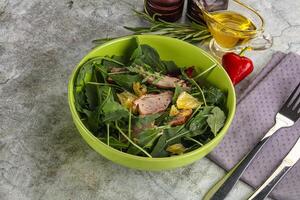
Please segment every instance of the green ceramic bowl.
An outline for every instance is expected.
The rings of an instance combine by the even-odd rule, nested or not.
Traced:
[[[208,82],[227,92],[227,119],[224,126],[217,136],[213,140],[201,147],[191,152],[182,155],[162,158],[152,158],[137,156],[118,151],[102,142],[87,129],[81,121],[75,108],[73,90],[75,78],[82,64],[93,57],[100,56],[124,55],[128,48],[132,48],[132,36],[120,38],[106,43],[94,49],[84,57],[74,70],[70,78],[68,88],[68,99],[71,112],[74,122],[82,137],[93,149],[106,158],[114,162],[127,167],[144,170],[163,170],[181,167],[192,163],[205,156],[217,146],[226,133],[233,119],[236,106],[236,100],[234,88],[228,75],[218,62],[210,55],[203,50],[195,46],[177,39],[162,36],[150,35],[137,36],[141,44],[147,44],[155,48],[163,60],[174,60],[178,66],[195,66],[200,72],[216,64],[218,65],[209,73],[204,77]]]

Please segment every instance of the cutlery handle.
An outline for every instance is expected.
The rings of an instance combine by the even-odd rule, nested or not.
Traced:
[[[265,137],[260,141],[259,141],[253,149],[237,164],[234,168],[229,171],[227,175],[222,178],[207,194],[204,198],[204,200],[223,200],[243,174],[243,173],[257,154],[266,143],[270,137]]]
[[[293,166],[286,166],[286,164],[282,163],[273,173],[258,189],[254,192],[248,200],[262,200],[266,198],[269,194],[281,180],[287,173],[292,167]]]

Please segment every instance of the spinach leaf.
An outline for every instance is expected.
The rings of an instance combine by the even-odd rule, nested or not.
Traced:
[[[101,64],[102,60],[102,58],[94,57],[96,58],[93,58],[84,63],[80,69],[77,75],[75,83],[76,92],[77,92],[81,91],[85,84],[88,82],[92,81],[94,72],[95,71],[95,67],[93,67],[97,64]]]
[[[152,67],[156,72],[161,72],[165,74],[167,71],[166,67],[163,62],[162,62],[158,53],[155,49],[148,45],[142,44],[137,47],[133,53],[130,60],[132,61],[131,65],[136,65],[143,66],[147,65]]]
[[[120,148],[128,148],[129,144],[124,143],[118,140],[114,137],[110,136],[109,139],[109,146],[111,146],[111,147],[119,149]],[[107,144],[107,138],[100,138],[100,140],[106,144]]]
[[[164,133],[158,140],[151,153],[151,156],[156,157],[165,157],[169,155],[169,154],[165,149],[167,138],[167,137]]]
[[[134,50],[130,58],[131,63],[134,63],[138,64],[139,63],[135,63],[142,57],[143,53],[141,46],[138,44],[137,48]]]
[[[87,84],[85,87],[85,93],[89,109],[92,110],[94,110],[98,105],[99,99],[98,101],[97,90],[97,86],[95,85]]]
[[[87,102],[86,98],[85,91],[81,91],[83,90],[76,92],[75,90],[74,94],[75,102],[75,106],[77,111],[83,113],[83,109],[87,109]]]
[[[156,71],[160,71],[164,73],[166,73],[166,69],[162,62],[161,63],[160,57],[158,53],[155,49],[148,45],[141,45],[142,51],[144,56],[143,59],[144,63],[145,63],[153,67],[154,68],[156,68]]]
[[[87,110],[88,109],[83,109],[83,113],[87,116],[86,122],[85,120],[84,122],[90,131],[91,130],[93,132],[97,132],[99,125],[99,120],[100,114],[97,110],[93,111]]]
[[[181,127],[183,126],[176,126],[178,127],[173,127],[166,129],[165,129],[163,134],[159,139],[157,143],[155,144],[151,153],[152,156],[155,157],[164,157],[169,154],[167,153],[165,149],[170,145],[178,143],[180,143],[182,138],[187,134],[184,133],[187,133],[187,129],[183,128]]]
[[[94,107],[94,97],[91,97],[90,94],[90,90],[88,91],[87,92],[85,86],[87,82],[91,81],[93,78],[94,71],[94,67],[91,61],[88,61],[88,62],[84,64],[78,73],[76,79],[74,88],[74,92],[75,104],[77,111],[83,113],[83,109],[90,109],[89,104],[92,104],[91,107]]]
[[[147,129],[140,133],[138,136],[137,140],[138,144],[144,148],[151,148],[153,144],[153,143],[157,138],[163,134],[163,130],[154,128],[150,129]]]
[[[121,119],[122,118],[126,118],[128,117],[128,113],[127,109],[126,109],[118,103],[110,100],[111,101],[107,101],[103,106],[102,110],[104,114],[103,122],[116,121]]]
[[[114,99],[112,93],[112,88],[109,86],[102,86],[100,87],[99,88],[99,109],[102,109],[103,105],[108,101],[113,101]]]
[[[144,116],[134,117],[133,121],[134,127],[135,125],[138,129],[142,129],[143,127],[147,127],[148,125],[152,123],[158,118],[161,116],[161,113],[157,113],[157,114],[148,115]]]
[[[178,75],[180,74],[180,70],[178,66],[176,65],[174,61],[162,61],[162,62],[164,65],[166,69],[167,73],[176,76],[174,75]]]
[[[187,148],[186,147],[185,153],[187,153],[195,150],[199,148],[199,145],[198,144],[194,144],[192,145]]]
[[[208,126],[207,121],[206,121],[213,107],[207,107],[209,106],[205,107],[204,106],[203,110],[200,110],[191,120],[188,125],[190,132],[185,136],[192,137],[203,134],[207,129]]]
[[[218,132],[224,125],[224,124],[226,117],[223,111],[218,107],[214,107],[211,112],[207,119],[207,122],[213,134],[216,136]]]
[[[114,67],[123,67],[125,66],[118,63],[119,62],[123,64],[124,64],[125,60],[126,59],[122,56],[114,56],[116,55],[112,56],[111,58],[107,57],[108,58],[110,59],[103,59],[102,64],[102,66],[106,68],[107,69]],[[117,62],[114,62],[115,61]]]
[[[111,57],[114,61],[115,60],[121,63],[125,64],[126,60],[126,56],[120,56],[114,55]]]
[[[127,118],[128,116],[128,110],[125,108],[120,104],[113,99],[112,89],[109,86],[105,99],[102,103],[103,106],[101,108],[103,112],[104,115],[103,122],[117,121],[123,118]]]
[[[152,85],[147,85],[147,92],[150,93],[159,93],[163,90],[162,89],[158,89],[156,86]]]
[[[94,63],[95,68],[95,72],[98,72],[99,75],[97,76],[99,81],[100,80],[102,80],[100,81],[105,83],[107,82],[108,72],[108,68],[103,65],[100,63]]]
[[[163,130],[154,128],[150,128],[152,129],[147,129],[141,132],[136,139],[137,144],[144,149],[148,149],[152,147],[154,142],[155,142],[157,138],[161,136],[163,132]],[[133,154],[136,155],[141,152],[140,151],[138,148],[137,148],[133,146],[130,146],[127,153]]]
[[[113,79],[114,83],[115,82],[122,87],[128,90],[128,91],[132,91],[132,86],[134,82],[141,82],[142,80],[141,76],[139,75],[120,74],[113,74],[109,76]]]
[[[78,73],[75,84],[75,92],[80,92],[83,88],[86,82],[92,81],[91,80],[93,76],[93,73],[94,67],[91,62],[88,62],[83,65]]]
[[[185,90],[183,88],[177,85],[176,85],[174,94],[172,100],[172,102],[175,106],[176,104],[176,103],[178,96]]]
[[[203,91],[204,95],[206,99],[206,102],[210,105],[223,106],[226,100],[226,97],[224,93],[219,89],[215,87],[212,86],[208,88],[204,88]]]
[[[170,128],[165,130],[165,133],[167,137],[167,144],[165,145],[170,145],[178,143],[181,143],[181,139],[186,136],[186,133],[187,135],[189,131],[185,128],[181,127],[184,125],[180,126],[172,127]]]
[[[167,121],[167,119],[169,116],[169,110],[164,111],[166,112],[160,113],[160,116],[155,120],[155,124],[159,126],[162,125],[163,125],[163,123]]]

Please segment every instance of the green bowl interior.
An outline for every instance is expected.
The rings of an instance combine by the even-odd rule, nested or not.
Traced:
[[[69,81],[68,91],[70,108],[74,122],[80,133],[90,146],[107,158],[115,162],[129,167],[147,170],[157,170],[174,168],[188,164],[206,155],[221,141],[229,127],[234,115],[236,102],[234,88],[226,72],[214,58],[201,49],[195,46],[177,39],[162,36],[150,35],[137,36],[140,43],[149,45],[156,49],[163,60],[173,60],[179,67],[195,66],[197,71],[200,72],[214,65],[218,65],[203,77],[207,82],[219,88],[227,93],[227,102],[226,106],[227,110],[227,118],[224,126],[217,136],[213,140],[201,147],[191,152],[178,156],[163,158],[151,158],[136,156],[121,152],[108,146],[99,140],[83,125],[75,108],[73,90],[75,78],[82,64],[94,57],[100,56],[125,55],[130,49],[134,49],[132,36],[117,39],[104,44],[94,49],[84,57],[74,70]]]

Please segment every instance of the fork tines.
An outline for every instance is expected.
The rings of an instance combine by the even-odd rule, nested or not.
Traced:
[[[282,107],[279,112],[282,114],[283,114],[289,118],[290,118],[294,121],[296,121],[300,116],[300,92],[299,90],[300,86],[300,82],[295,89],[293,91],[286,101]]]

